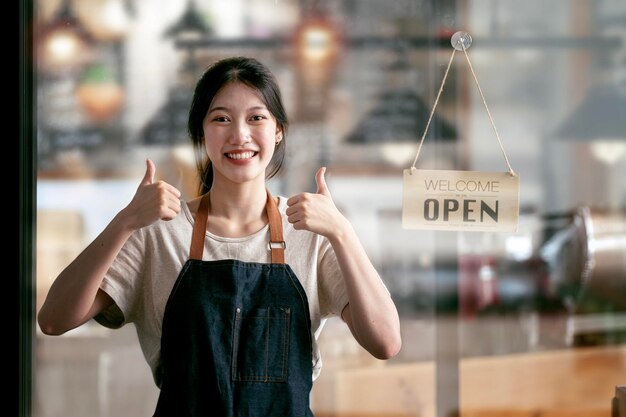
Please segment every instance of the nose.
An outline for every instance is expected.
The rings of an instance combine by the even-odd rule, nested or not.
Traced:
[[[246,124],[242,123],[237,123],[233,128],[231,139],[231,143],[234,145],[239,145],[247,143],[251,141],[251,134],[250,130]]]

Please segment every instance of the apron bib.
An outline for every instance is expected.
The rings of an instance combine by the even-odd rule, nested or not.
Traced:
[[[266,210],[269,219],[271,264],[232,260],[202,261],[209,206],[208,192],[202,197],[195,221],[189,259],[183,267],[168,299],[164,313],[161,344],[162,383],[154,417],[197,417],[204,416],[233,417],[309,417],[313,415],[309,407],[309,397],[312,386],[312,345],[309,310],[306,293],[290,267],[284,263],[284,243],[281,217],[274,199],[268,190]]]

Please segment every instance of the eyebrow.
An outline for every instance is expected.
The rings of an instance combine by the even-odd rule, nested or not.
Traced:
[[[210,113],[216,111],[226,111],[230,110],[226,107],[224,106],[215,106],[217,107],[209,108],[208,113]],[[265,106],[254,106],[247,109],[245,110],[248,111],[263,110],[267,110],[267,107]]]

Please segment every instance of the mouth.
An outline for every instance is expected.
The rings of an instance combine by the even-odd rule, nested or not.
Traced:
[[[258,153],[259,152],[251,151],[240,151],[236,152],[232,152],[223,154],[227,157],[227,158],[235,160],[241,160],[250,159],[257,155]]]

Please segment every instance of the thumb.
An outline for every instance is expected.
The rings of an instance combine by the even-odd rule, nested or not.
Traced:
[[[146,172],[140,184],[141,185],[148,185],[153,183],[154,182],[154,178],[155,172],[156,171],[154,163],[149,159],[146,160],[147,169],[146,167]]]
[[[325,176],[326,167],[322,167],[320,168],[319,168],[316,174],[317,193],[320,194],[330,197],[331,197],[331,195],[325,180]]]

